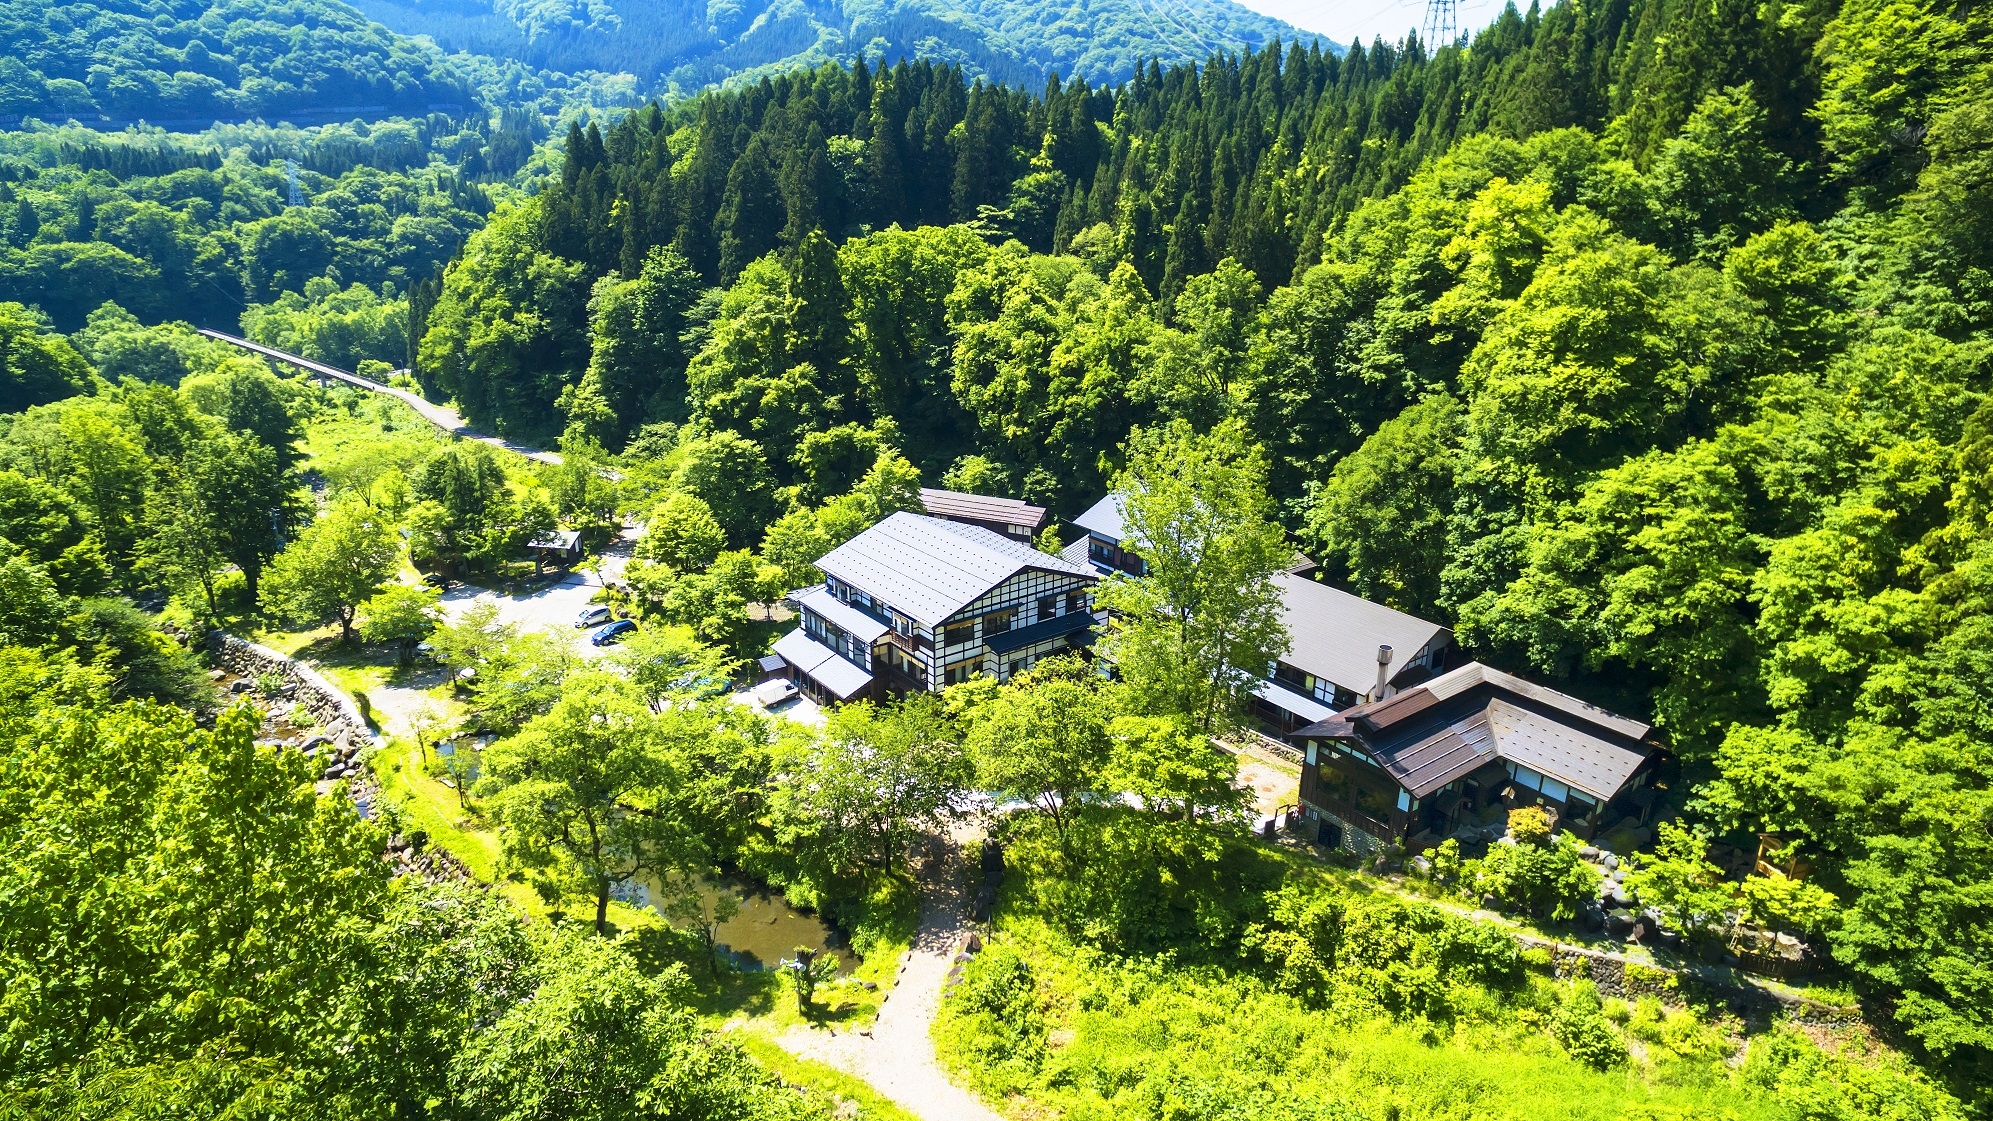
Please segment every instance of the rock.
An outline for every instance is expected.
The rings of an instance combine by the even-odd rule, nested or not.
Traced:
[[[1606,924],[1606,916],[1605,909],[1597,903],[1589,901],[1579,908],[1578,921],[1581,927],[1586,930],[1596,932],[1603,929]]]
[[[229,692],[233,694],[240,694],[247,693],[252,687],[252,683],[246,679],[238,679],[230,683],[229,688]]]
[[[1610,873],[1610,881],[1616,884],[1622,884],[1626,877],[1626,869],[1622,868],[1615,868]]]
[[[213,669],[208,672],[209,681],[220,681],[225,673],[220,669]]]
[[[1579,853],[1581,859],[1588,861],[1596,861],[1600,855],[1600,850],[1594,846],[1587,845],[1580,848]]]
[[[1489,910],[1495,910],[1499,908],[1500,904],[1499,898],[1492,894],[1485,894],[1480,898],[1479,903],[1481,908]]]
[[[868,981],[861,981],[860,986],[865,992],[877,992],[879,987],[876,982]]]
[[[1410,863],[1413,870],[1419,876],[1429,876],[1432,871],[1432,861],[1426,857],[1422,855],[1413,857]]]
[[[1615,855],[1608,851],[1603,851],[1600,862],[1609,871],[1618,869],[1620,865],[1619,859]]]
[[[326,748],[331,745],[327,737],[321,734],[315,734],[306,738],[300,746],[302,751],[308,754]]]
[[[958,964],[965,964],[973,960],[973,955],[966,953],[958,953],[953,956],[951,960]]]
[[[1612,937],[1618,939],[1629,939],[1636,925],[1635,915],[1623,908],[1615,908],[1606,912],[1604,916],[1606,932]]]

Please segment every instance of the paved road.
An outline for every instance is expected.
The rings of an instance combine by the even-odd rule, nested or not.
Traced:
[[[1001,1121],[1000,1117],[971,1092],[953,1083],[937,1064],[929,1032],[939,1006],[941,990],[952,964],[952,951],[969,929],[969,903],[960,873],[959,849],[953,841],[934,838],[919,870],[923,886],[922,915],[914,946],[905,955],[897,982],[879,1012],[869,1037],[806,1027],[795,1028],[777,1040],[787,1051],[821,1061],[864,1079],[885,1096],[925,1121]]]
[[[291,353],[264,346],[236,336],[209,329],[200,329],[200,334],[241,348],[270,359],[325,377],[333,378],[366,390],[394,397],[447,434],[476,441],[516,453],[541,462],[557,465],[564,461],[559,453],[536,449],[471,429],[453,407],[433,403],[412,392],[388,385]]]

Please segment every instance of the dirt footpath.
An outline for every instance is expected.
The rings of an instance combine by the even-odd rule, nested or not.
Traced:
[[[969,903],[960,873],[959,851],[952,842],[934,839],[919,870],[923,885],[922,914],[914,946],[905,955],[897,982],[879,1012],[869,1036],[798,1026],[777,1040],[791,1053],[826,1063],[861,1078],[886,1097],[926,1121],[1001,1121],[999,1116],[968,1091],[952,1083],[936,1062],[929,1031],[938,1011],[942,986],[952,965],[951,950],[969,930]]]

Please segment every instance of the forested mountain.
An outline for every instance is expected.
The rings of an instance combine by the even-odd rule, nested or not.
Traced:
[[[432,144],[484,163],[486,138],[439,117],[327,130],[294,147],[295,137],[266,137],[262,160],[251,161],[249,148],[205,149],[156,137],[103,142],[82,129],[65,133],[60,143],[16,137],[0,148],[0,284],[11,298],[34,304],[59,327],[73,331],[100,305],[111,302],[150,323],[175,319],[231,328],[249,305],[306,293],[311,283],[397,293],[439,271],[490,209],[488,196],[447,165],[428,166]],[[298,205],[291,205],[289,176],[267,146],[277,142],[301,155]]]
[[[1295,39],[1296,29],[1229,0],[1099,0],[1085,5],[1048,0],[848,0],[808,4],[792,0],[535,0],[355,0],[363,13],[403,34],[428,35],[448,49],[521,60],[535,67],[559,71],[611,71],[633,73],[642,89],[691,93],[708,85],[853,58],[916,59],[952,64],[972,75],[1035,89],[1051,73],[1098,82],[1124,80],[1142,61],[1187,62],[1217,51],[1257,50],[1275,38]]]
[[[435,111],[463,115],[478,102],[469,79],[433,49],[388,32],[335,0],[225,0],[219,3],[185,0],[163,5],[126,2],[55,4],[8,0],[0,6],[0,124],[26,116],[159,122],[267,118],[423,116]]]

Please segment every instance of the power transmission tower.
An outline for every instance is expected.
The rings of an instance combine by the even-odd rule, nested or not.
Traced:
[[[288,188],[288,205],[294,207],[303,205],[303,199],[298,180],[296,164],[292,159],[286,158],[285,166]]]
[[[1458,36],[1457,21],[1457,0],[1428,0],[1422,35],[1428,58],[1443,46],[1454,44]]]

